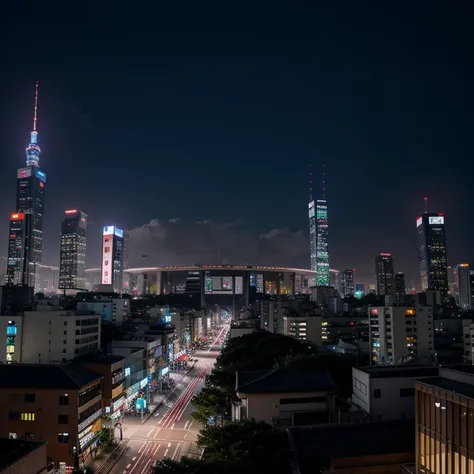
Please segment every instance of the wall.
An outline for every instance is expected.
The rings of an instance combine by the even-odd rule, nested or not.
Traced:
[[[13,464],[2,470],[2,474],[43,474],[47,472],[46,465],[47,467],[47,456],[46,445],[44,442],[31,452],[26,455]]]
[[[369,374],[356,368],[352,368],[352,402],[359,407],[364,411],[370,414],[371,412],[370,395],[371,391],[370,384],[370,379]]]

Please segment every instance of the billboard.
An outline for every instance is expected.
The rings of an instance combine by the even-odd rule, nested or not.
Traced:
[[[112,278],[113,266],[113,255],[112,251],[113,247],[113,234],[105,234],[107,228],[104,228],[103,244],[102,255],[102,284],[112,284],[113,282]]]
[[[119,229],[120,228],[115,227],[115,235],[120,238],[123,238],[123,230]]]
[[[36,173],[36,175],[43,183],[46,182],[46,174],[43,172],[39,170],[37,170]]]
[[[422,217],[419,217],[416,222],[416,226],[419,227],[422,223]]]
[[[104,226],[103,231],[103,235],[113,235],[115,231],[115,226]]]
[[[315,217],[315,205],[314,201],[311,201],[309,204],[308,208],[309,210],[309,218],[311,218]]]
[[[243,277],[239,276],[236,276],[235,279],[235,294],[243,294]]]
[[[264,278],[263,274],[257,274],[256,279],[256,293],[264,294]]]
[[[444,225],[444,217],[442,216],[432,216],[430,217],[429,218],[429,224],[432,225]]]
[[[23,169],[19,169],[17,174],[17,178],[26,178],[31,176],[31,168],[21,168]]]
[[[10,221],[20,220],[24,220],[24,213],[11,213],[10,216]]]

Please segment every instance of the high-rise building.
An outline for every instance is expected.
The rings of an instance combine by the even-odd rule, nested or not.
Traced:
[[[311,165],[310,166],[310,200],[308,205],[309,217],[310,239],[310,266],[311,270],[316,271],[316,281],[312,282],[311,286],[330,286],[329,265],[328,240],[328,213],[326,195],[324,169],[324,164],[322,168],[322,188],[321,199],[313,200]]]
[[[338,270],[330,269],[329,272],[329,286],[333,287],[334,288],[340,293],[340,273]]]
[[[382,253],[375,258],[375,269],[376,283],[377,295],[381,296],[386,295],[392,294],[393,288],[394,276],[393,257],[388,253]]]
[[[448,266],[447,268],[448,282],[448,286],[449,294],[454,297],[455,301],[459,306],[459,290],[457,272],[457,268],[452,266]]]
[[[41,149],[38,145],[37,119],[38,103],[38,82],[36,88],[34,111],[33,128],[31,135],[30,143],[26,149],[26,167],[19,169],[17,173],[17,192],[16,211],[28,216],[25,220],[25,249],[23,253],[27,275],[23,277],[28,285],[34,286],[36,282],[36,264],[41,263],[42,259],[43,227],[44,197],[46,179],[46,175],[39,167]]]
[[[428,289],[439,290],[443,292],[448,292],[447,258],[447,254],[445,232],[445,222],[443,214],[439,213],[431,213],[425,212],[422,216],[418,217],[416,221],[418,240],[418,249],[420,269],[421,290],[425,291]]]
[[[27,264],[27,262],[24,257],[26,249],[25,248],[25,214],[21,213],[10,213],[10,229],[8,245],[8,254],[6,276],[6,283],[17,285],[24,283],[23,278],[24,272],[29,270],[23,266]]]
[[[114,293],[122,293],[123,285],[123,271],[124,249],[124,234],[122,230],[114,226],[105,226],[103,230],[102,263],[102,285],[112,285]]]
[[[355,291],[354,276],[354,272],[352,269],[348,269],[341,272],[340,275],[341,296],[344,298],[347,297],[353,297]]]
[[[395,275],[395,301],[398,305],[404,302],[406,293],[405,276],[404,273],[398,271]]]
[[[71,289],[86,289],[85,267],[86,261],[86,243],[87,215],[79,210],[74,209],[65,211],[65,218],[62,223],[61,230],[60,267],[59,288],[64,290]]]
[[[459,296],[459,305],[463,311],[468,311],[472,309],[472,299],[471,278],[471,274],[469,264],[465,263],[466,264],[458,264],[456,270],[457,278],[458,282]]]

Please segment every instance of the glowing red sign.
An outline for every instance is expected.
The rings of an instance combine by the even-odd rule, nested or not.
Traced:
[[[72,214],[77,213],[77,210],[73,209],[74,210],[67,210],[66,209],[65,214]]]
[[[10,220],[24,220],[24,214],[22,213],[11,213],[10,216]]]

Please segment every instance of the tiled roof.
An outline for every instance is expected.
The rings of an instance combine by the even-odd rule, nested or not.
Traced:
[[[67,363],[59,365],[39,364],[0,364],[0,388],[50,389],[77,389],[85,386],[96,380],[100,380],[102,376],[91,371],[87,370],[80,365],[72,363]]]
[[[279,367],[269,371],[248,371],[236,373],[236,391],[243,393],[299,393],[321,391],[331,391],[336,390],[336,386],[330,377],[326,372],[306,371],[299,371],[286,367]]]

